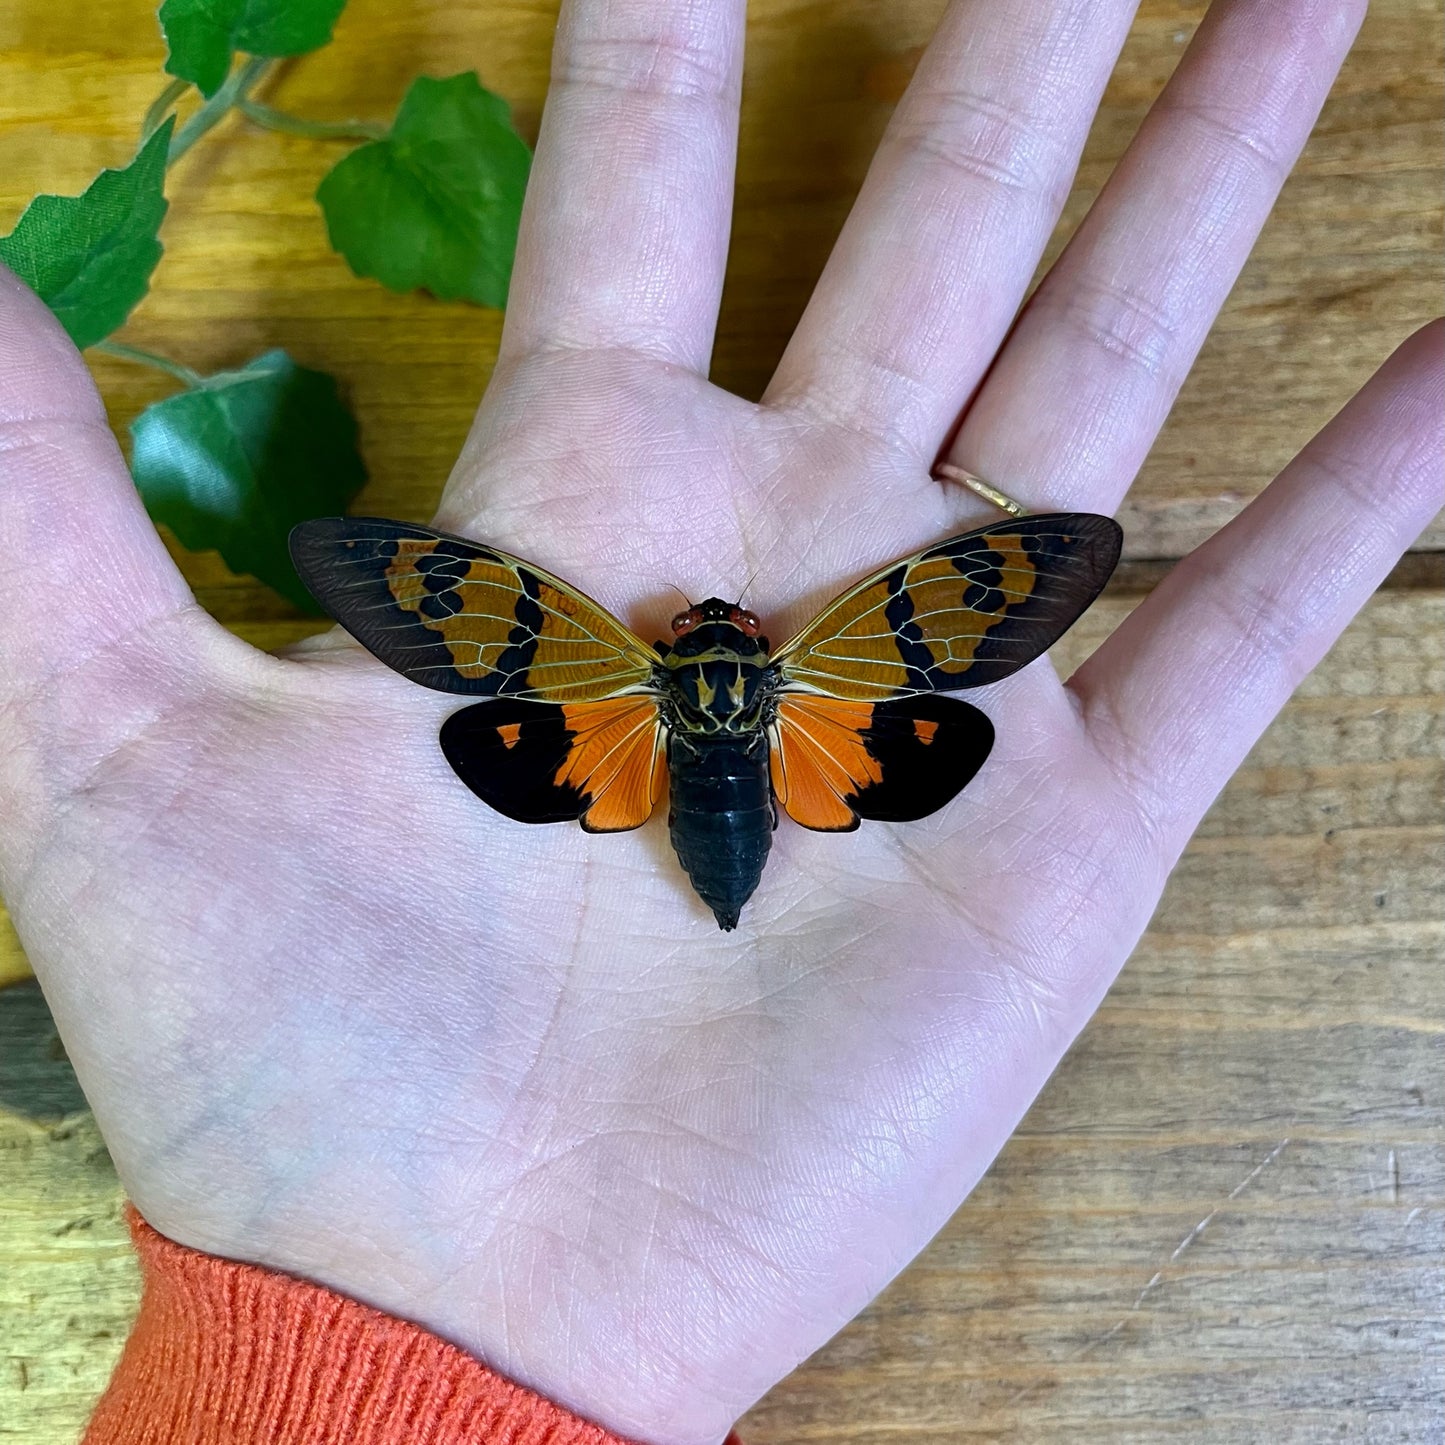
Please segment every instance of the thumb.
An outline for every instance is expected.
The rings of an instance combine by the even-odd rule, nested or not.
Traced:
[[[178,669],[195,668],[198,653],[221,629],[200,611],[144,511],[83,360],[45,305],[7,269],[0,265],[0,819],[0,887],[7,884],[55,800],[133,733],[140,719],[154,716],[178,683]]]

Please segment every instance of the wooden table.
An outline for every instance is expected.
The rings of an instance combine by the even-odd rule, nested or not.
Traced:
[[[1292,702],[1204,823],[1135,958],[984,1183],[925,1254],[856,1322],[758,1406],[742,1427],[752,1445],[942,1439],[1259,1442],[1442,1441],[1445,1365],[1445,1083],[1440,821],[1445,595],[1438,524]],[[1066,666],[1099,642],[1164,568],[1236,510],[1440,299],[1440,0],[1376,0],[1354,55],[1124,514],[1130,561],[1104,601],[1065,643]],[[124,336],[213,370],[277,344],[343,378],[362,419],[370,511],[425,518],[461,441],[497,342],[496,314],[387,292],[352,277],[328,249],[310,195],[336,150],[228,125],[177,168],[158,284]],[[33,984],[0,994],[0,1440],[46,1445],[73,1439],[109,1370],[135,1305],[136,1276],[119,1221],[119,1187]],[[720,382],[755,395],[779,352],[940,0],[754,0],[733,260],[715,367]],[[78,191],[100,166],[124,160],[159,81],[160,43],[143,0],[11,0],[0,15],[0,230],[36,189]],[[324,118],[389,115],[413,73],[447,74],[473,61],[533,134],[544,91],[553,6],[521,0],[352,0],[332,49],[291,66],[269,98],[295,111]],[[1203,6],[1146,0],[1091,142],[1059,238],[1078,220],[1181,52]],[[289,640],[310,625],[210,556],[183,557],[205,605],[262,646]],[[161,377],[99,357],[94,369],[118,427],[167,389]],[[0,979],[24,976],[24,959],[0,917]]]

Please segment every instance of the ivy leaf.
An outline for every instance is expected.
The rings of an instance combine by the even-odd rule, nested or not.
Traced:
[[[358,275],[373,277],[397,292],[423,288],[444,299],[459,298],[499,308],[505,304],[531,153],[512,125],[507,102],[483,88],[475,74],[468,72],[442,80],[421,77],[412,82],[387,137],[364,145],[341,160],[323,180],[316,194],[326,219],[331,244]]]
[[[157,234],[168,206],[164,194],[165,165],[174,119],[169,119],[153,133],[126,168],[104,170],[79,197],[40,195],[31,202],[9,235],[0,239],[0,259],[31,287],[52,310],[78,348],[84,349],[115,331],[147,291],[151,274],[163,253]]]
[[[193,550],[216,549],[234,571],[255,575],[308,613],[320,611],[293,569],[287,549],[288,533],[299,520],[342,512],[366,479],[357,445],[357,425],[330,375],[301,367],[283,351],[273,349],[238,370],[215,374],[198,386],[165,399],[144,410],[132,424],[132,473],[152,518],[171,527],[183,544]]]
[[[169,51],[164,70],[171,75],[193,82],[208,98],[219,89],[230,69],[235,51],[266,57],[296,56],[325,45],[347,0],[165,0],[158,13]]]

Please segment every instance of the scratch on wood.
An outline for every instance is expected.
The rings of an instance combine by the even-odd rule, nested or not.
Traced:
[[[1080,1348],[1071,1358],[1076,1359],[1106,1343],[1123,1329],[1131,1316],[1139,1310],[1152,1292],[1162,1284],[1167,1270],[1199,1239],[1220,1213],[1247,1188],[1265,1170],[1273,1164],[1291,1141],[1288,1135],[1270,1150],[1227,1195],[1223,1201],[1212,1209],[1183,1237],[1164,1263],[1144,1285],[1125,1314],[1103,1334]]]
[[[1229,1192],[1221,1203],[1209,1211],[1176,1245],[1164,1263],[1141,1288],[1130,1306],[1111,1327],[1092,1340],[1086,1342],[1071,1354],[1065,1357],[1065,1363],[1073,1363],[1108,1343],[1124,1328],[1153,1292],[1164,1282],[1167,1270],[1199,1239],[1221,1212],[1275,1162],[1292,1140],[1286,1135]],[[1039,1391],[1041,1386],[1035,1383],[1023,1387],[1008,1399],[1007,1406],[1014,1409]]]

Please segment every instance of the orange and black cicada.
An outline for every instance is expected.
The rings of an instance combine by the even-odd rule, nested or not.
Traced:
[[[487,699],[450,715],[440,731],[441,750],[467,787],[505,816],[528,824],[576,820],[589,832],[629,831],[646,821],[670,781],[670,836],[682,866],[724,931],[734,928],[768,858],[778,806],[807,829],[846,832],[863,820],[908,821],[929,815],[949,802],[976,773],[992,748],[993,726],[981,710],[944,694],[996,682],[1043,654],[1094,600],[1118,561],[1122,535],[1114,520],[1090,514],[1029,515],[959,535],[887,567],[845,592],[774,654],[754,613],[714,597],[673,619],[674,640],[650,647],[598,604],[555,576],[504,552],[424,527],[381,519],[321,518],[295,528],[290,550],[301,577],[329,614],[384,663],[424,687]]]

